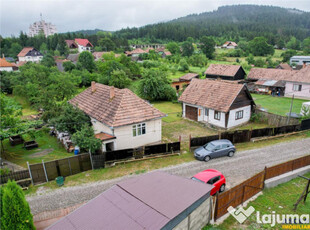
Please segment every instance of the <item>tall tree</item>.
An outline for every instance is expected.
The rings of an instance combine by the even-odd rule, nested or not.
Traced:
[[[96,66],[95,64],[93,55],[89,52],[88,51],[84,51],[79,55],[78,62],[83,68],[84,68],[90,72],[93,72],[95,70]]]
[[[310,37],[309,37],[305,39],[304,38],[302,45],[302,49],[305,54],[310,54]]]
[[[194,48],[191,42],[187,41],[184,41],[186,42],[183,42],[181,48],[182,46],[182,55],[184,56],[188,56],[188,57],[192,55],[194,52]]]
[[[14,181],[10,181],[1,189],[3,193],[1,196],[2,200],[1,201],[1,229],[35,229],[33,222],[33,217],[31,213],[29,205],[26,200],[23,192],[20,186]]]
[[[175,42],[169,42],[166,47],[172,54],[176,54],[180,53],[180,49],[179,45]]]
[[[255,37],[254,39],[249,42],[249,48],[251,53],[255,56],[261,56],[272,55],[274,54],[274,50],[273,46],[268,44],[267,41],[268,40],[264,37]]]
[[[207,58],[212,59],[214,57],[215,47],[215,42],[213,38],[211,37],[203,36],[201,39],[201,49],[206,56]]]

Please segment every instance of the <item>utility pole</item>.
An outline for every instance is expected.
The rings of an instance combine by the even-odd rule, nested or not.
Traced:
[[[292,111],[293,103],[294,98],[294,94],[293,93],[291,103],[290,110],[287,122],[287,126],[289,123]]]

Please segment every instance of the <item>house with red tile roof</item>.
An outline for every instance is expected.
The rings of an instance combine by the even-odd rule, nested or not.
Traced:
[[[234,65],[216,64],[210,64],[210,65],[205,72],[206,78],[219,78],[225,80],[241,80],[245,79],[246,74],[242,66],[238,65]]]
[[[18,55],[17,55],[19,62],[40,62],[43,58],[43,54],[41,53],[36,49],[32,47],[24,47]]]
[[[239,46],[234,42],[230,41],[226,41],[222,46],[222,48],[233,49],[237,48]]]
[[[88,39],[81,39],[77,38],[73,41],[75,41],[75,43],[78,47],[78,52],[80,53],[84,51],[91,51],[93,46],[89,41]]]
[[[142,146],[161,141],[161,119],[166,116],[166,115],[155,108],[146,101],[140,98],[128,89],[120,89],[98,83],[92,82],[91,87],[87,89],[69,101],[69,103],[77,107],[90,117],[97,138],[102,139],[102,150],[107,151],[131,148]]]
[[[183,103],[183,117],[193,120],[208,124],[212,126],[218,127],[226,129],[232,128],[248,122],[250,119],[255,104],[245,84],[238,84],[237,82],[208,79],[197,79],[193,78],[189,85],[184,91],[179,99],[179,101]]]
[[[0,58],[0,72],[4,71],[9,72],[13,71],[18,69],[16,65],[5,60],[7,59],[3,58]]]

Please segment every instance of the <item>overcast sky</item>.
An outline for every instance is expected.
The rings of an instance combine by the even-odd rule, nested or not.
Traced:
[[[1,27],[0,34],[5,37],[12,35],[18,35],[21,30],[28,33],[29,25],[36,21],[40,20],[40,13],[42,13],[44,20],[56,25],[58,32],[62,32],[75,31],[85,29],[99,29],[113,31],[128,27],[137,27],[153,23],[170,20],[190,14],[216,10],[220,6],[226,5],[247,4],[254,4],[279,6],[289,8],[296,8],[305,11],[310,11],[310,4],[309,0],[235,0],[140,0],[46,0],[0,0],[1,18]]]

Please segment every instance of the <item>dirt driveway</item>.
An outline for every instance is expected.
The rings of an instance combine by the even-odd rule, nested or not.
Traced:
[[[178,165],[160,169],[161,170],[173,174],[188,178],[197,173],[205,169],[212,168],[219,170],[226,176],[227,182],[227,189],[236,185],[264,169],[265,166],[271,166],[296,158],[310,154],[310,138],[289,142],[282,143],[258,149],[250,150],[241,152],[237,152],[233,158],[226,157],[204,162],[195,161]],[[101,181],[73,187],[66,187],[59,189],[41,195],[26,197],[29,203],[33,214],[40,213],[44,211],[50,211],[72,206],[85,202],[93,198],[120,181],[136,176],[138,175],[132,175],[105,181]]]

